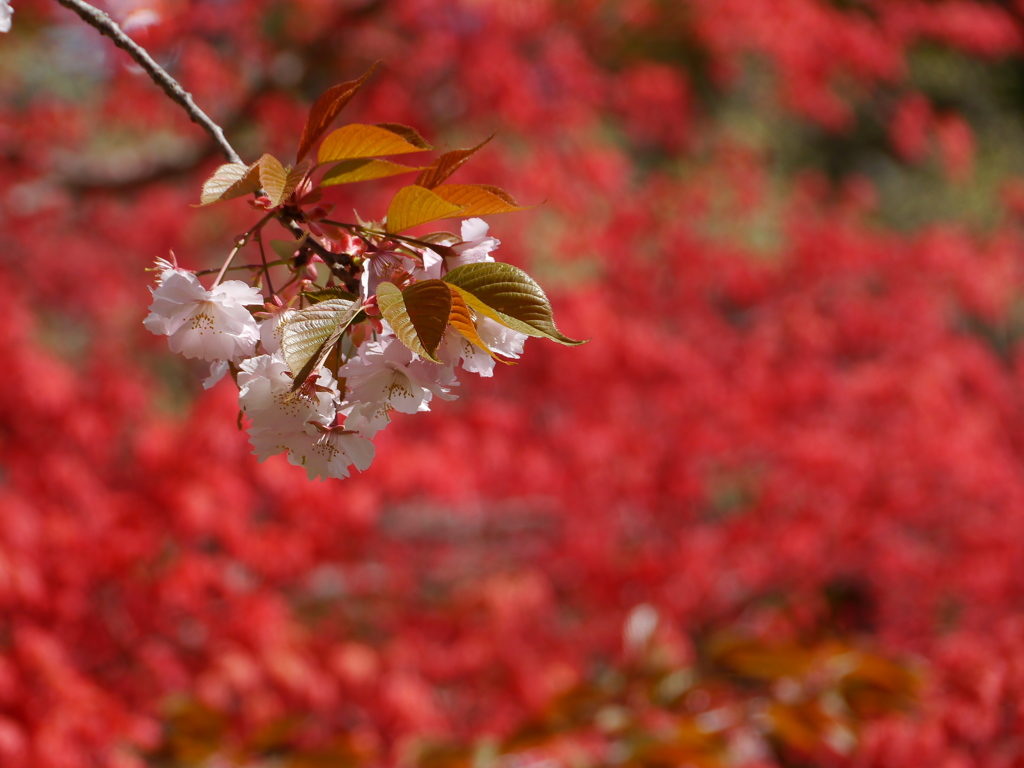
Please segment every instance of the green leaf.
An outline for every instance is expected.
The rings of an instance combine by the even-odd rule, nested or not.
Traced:
[[[289,260],[294,256],[296,251],[303,245],[308,238],[308,233],[303,233],[302,239],[296,240],[270,240],[269,244],[271,248],[280,259],[285,260]]]
[[[507,192],[496,186],[471,184],[469,185],[442,185],[432,189],[436,194],[452,204],[462,206],[462,216],[477,216],[525,210],[529,207],[520,206]]]
[[[302,292],[302,296],[311,304],[322,302],[329,299],[343,299],[353,301],[357,299],[357,296],[339,287],[329,287],[320,289],[313,291],[306,291]]]
[[[312,372],[317,370],[323,363],[333,346],[362,309],[361,302],[340,298],[325,300],[297,312],[283,324],[281,350],[289,368],[294,374],[293,391],[301,387]]]
[[[201,196],[201,206],[257,192],[260,188],[258,162],[248,166],[238,163],[228,163],[220,166],[214,173],[203,185]]]
[[[394,124],[369,125],[365,124],[350,124],[337,129],[328,135],[321,145],[318,152],[318,163],[323,164],[336,161],[363,158],[371,158],[387,155],[404,154],[428,150],[432,147],[411,128]]]
[[[523,271],[511,265],[497,262],[482,262],[463,265],[450,270],[442,280],[459,289],[462,297],[470,307],[514,330],[531,336],[544,337],[566,345],[578,345],[586,342],[569,338],[560,332],[554,324],[550,303],[541,287]]]
[[[452,295],[450,287],[441,280],[426,280],[412,284],[402,291],[391,283],[383,282],[377,288],[378,305],[382,314],[391,326],[400,340],[415,353],[436,363],[442,362],[436,357],[436,350],[442,339],[451,313]]]
[[[404,187],[398,191],[392,200],[387,213],[386,232],[397,233],[423,223],[438,219],[456,216],[463,212],[461,207],[450,203],[441,198],[432,191],[415,185]]]
[[[297,154],[297,161],[301,161],[339,113],[368,79],[378,64],[374,63],[360,78],[332,87],[318,98],[311,108],[304,127]]]
[[[353,159],[340,162],[327,172],[320,183],[322,187],[371,180],[421,170],[422,168],[379,159]]]
[[[432,189],[438,186],[494,137],[493,133],[492,135],[479,144],[471,148],[450,151],[443,154],[434,161],[431,166],[423,170],[416,180],[416,184],[425,188]]]

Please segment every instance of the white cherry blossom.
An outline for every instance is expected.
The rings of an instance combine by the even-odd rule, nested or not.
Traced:
[[[461,223],[461,237],[463,242],[450,246],[459,255],[447,259],[447,268],[450,270],[465,264],[483,262],[493,262],[494,258],[490,254],[500,246],[500,241],[487,235],[490,226],[485,221],[479,218],[470,218]]]
[[[486,316],[478,316],[477,321],[477,332],[483,342],[494,352],[507,358],[518,359],[522,354],[527,335],[509,328]]]
[[[390,423],[390,414],[393,408],[387,400],[377,402],[350,402],[343,405],[339,412],[345,415],[345,427],[367,438],[372,439]]]
[[[330,426],[336,416],[337,384],[329,371],[321,368],[315,389],[291,392],[292,380],[282,356],[276,353],[246,360],[241,364],[238,382],[241,389],[239,400],[241,408],[251,419],[249,431],[253,451],[261,462],[270,456],[286,452],[289,463],[305,468],[309,479],[342,478],[349,476],[348,466],[354,465],[360,472],[369,467],[374,455],[374,446],[367,438]]]
[[[338,390],[337,384],[329,370],[321,368],[317,379],[315,392],[310,392],[305,388],[292,392],[293,379],[283,358],[279,353],[251,358],[241,363],[237,383],[240,389],[239,398],[240,407],[258,429],[272,429],[282,431],[304,431],[303,426],[308,420],[327,425],[334,419]]]
[[[280,350],[283,331],[283,323],[295,314],[295,309],[281,307],[270,313],[270,316],[258,323],[261,345],[264,352],[268,354],[274,353]]]
[[[336,428],[324,430],[318,437],[298,436],[288,444],[288,461],[293,465],[303,467],[307,472],[308,479],[344,478],[349,476],[348,466],[354,466],[361,472],[366,470],[371,464],[375,454],[375,447],[370,440],[350,431]]]
[[[346,400],[351,405],[345,427],[359,431],[363,436],[372,437],[390,421],[390,411],[410,414],[429,410],[428,404],[434,395],[450,400],[456,397],[448,390],[457,384],[450,368],[425,361],[416,356],[394,336],[384,336],[376,341],[366,342],[359,348],[359,355],[340,367],[338,374],[346,379],[349,390]]]
[[[5,33],[10,31],[12,24],[12,18],[13,10],[7,0],[0,0],[0,33]]]
[[[397,251],[384,251],[366,255],[360,280],[363,296],[368,298],[374,295],[379,284],[389,279],[396,272],[415,270],[417,266],[415,261],[407,255]],[[418,276],[417,279],[425,279]]]
[[[496,360],[484,351],[470,342],[453,328],[448,328],[438,351],[438,356],[451,367],[460,364],[464,370],[485,377],[493,376]],[[489,349],[505,358],[516,359],[520,357],[527,336],[511,329],[485,316],[478,316],[476,322],[479,337]]]
[[[168,336],[169,349],[186,357],[214,361],[221,360],[236,361],[252,355],[259,336],[256,322],[246,306],[263,304],[263,298],[257,289],[240,281],[226,281],[207,291],[194,273],[169,266],[160,273],[157,287],[152,289],[153,297],[150,313],[144,321],[144,326],[154,334]]]
[[[263,355],[242,361],[237,381],[240,388],[239,401],[241,409],[252,420],[248,430],[253,451],[261,462],[271,456],[288,450],[290,462],[294,463],[309,452],[320,437],[322,429],[327,427],[335,420],[338,395],[337,384],[329,371],[321,367],[314,389],[303,388],[295,392],[291,391],[293,380],[282,357],[276,353],[272,355]]]
[[[412,272],[412,276],[417,280],[438,279],[442,277],[442,270],[443,260],[441,256],[434,251],[429,249],[424,249],[422,255],[422,264],[416,267]]]

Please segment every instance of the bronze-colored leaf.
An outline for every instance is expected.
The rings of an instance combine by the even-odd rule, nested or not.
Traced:
[[[451,314],[452,302],[452,291],[449,285],[440,280],[425,280],[413,284],[404,289],[402,293],[408,314],[420,340],[431,359],[435,359],[435,352],[442,340]]]
[[[818,660],[815,649],[793,644],[767,644],[757,639],[722,633],[708,642],[708,654],[716,663],[733,672],[746,677],[768,680],[773,680],[784,677],[799,678],[806,676]]]
[[[305,160],[289,170],[286,180],[284,192],[281,198],[282,203],[290,196],[291,196],[306,177],[314,166],[313,160]]]
[[[408,143],[416,147],[421,150],[429,150],[433,148],[419,133],[415,128],[397,123],[377,123],[377,127],[384,128],[401,137]]]
[[[530,206],[521,206],[505,191],[497,187],[489,185],[469,184],[471,185],[443,185],[435,187],[433,191],[448,202],[463,207],[461,216],[477,216],[525,210]]]
[[[494,137],[494,133],[473,148],[454,150],[444,153],[439,157],[427,168],[423,170],[416,180],[416,184],[431,190],[441,184],[471,157]]]
[[[766,714],[770,730],[773,735],[791,748],[807,754],[813,754],[826,743],[826,738],[836,724],[833,718],[823,710],[818,702],[813,700],[796,704],[787,704],[775,701],[769,706]]]
[[[441,280],[427,280],[410,285],[402,292],[393,284],[385,282],[380,284],[377,290],[378,304],[384,317],[392,327],[399,339],[411,350],[422,357],[440,363],[435,352],[442,339],[451,311],[451,289]]]
[[[326,130],[340,112],[368,79],[377,66],[376,61],[360,78],[332,87],[319,97],[311,108],[304,127],[297,154],[297,161],[301,161]]]

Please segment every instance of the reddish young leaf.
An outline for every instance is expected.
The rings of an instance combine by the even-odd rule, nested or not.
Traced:
[[[494,136],[493,134],[473,148],[455,150],[447,152],[438,157],[431,166],[423,170],[416,180],[416,184],[425,188],[432,189],[440,185],[480,149],[488,143]]]
[[[436,363],[441,363],[434,354],[442,338],[451,312],[452,301],[450,288],[440,280],[428,280],[416,283],[401,291],[392,283],[382,282],[377,289],[377,300],[382,314],[403,344],[417,354]]]
[[[376,126],[387,130],[403,138],[410,144],[417,147],[422,150],[429,150],[433,148],[419,133],[415,128],[397,123],[377,123]]]
[[[451,313],[452,303],[452,289],[441,280],[425,280],[413,284],[404,289],[402,293],[408,315],[423,346],[431,359],[435,359],[435,352],[442,339]]]
[[[328,128],[330,124],[362,86],[377,67],[376,61],[360,78],[333,87],[320,96],[313,105],[308,116],[304,127],[297,154],[297,161],[301,161]]]

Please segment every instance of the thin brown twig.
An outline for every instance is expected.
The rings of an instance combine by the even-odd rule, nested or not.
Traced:
[[[133,41],[107,14],[82,0],[55,0],[60,4],[78,15],[84,21],[112,40],[116,46],[126,51],[132,58],[169,97],[183,108],[192,120],[203,128],[214,140],[229,160],[234,163],[243,163],[242,159],[227,140],[221,127],[195,104],[190,94],[151,57],[146,50]]]
[[[195,104],[190,94],[150,56],[146,50],[135,42],[106,14],[83,0],[55,0],[61,5],[75,13],[84,21],[112,40],[116,46],[126,51],[133,59],[168,96],[185,110],[189,117],[209,134],[231,162],[242,164],[242,159],[225,137],[223,129]],[[348,287],[359,286],[352,272],[352,260],[345,254],[333,253],[310,238],[305,247],[316,253],[331,267],[333,272],[339,273]],[[297,239],[301,239],[305,232],[293,216],[285,211],[274,215]],[[215,284],[219,282],[230,262],[241,246],[237,246],[218,274]],[[267,222],[265,218],[257,225],[257,229]]]
[[[275,293],[270,275],[268,263],[266,258],[261,230],[256,232],[256,233],[254,238],[258,244],[263,268],[263,273],[270,296],[273,297]]]

